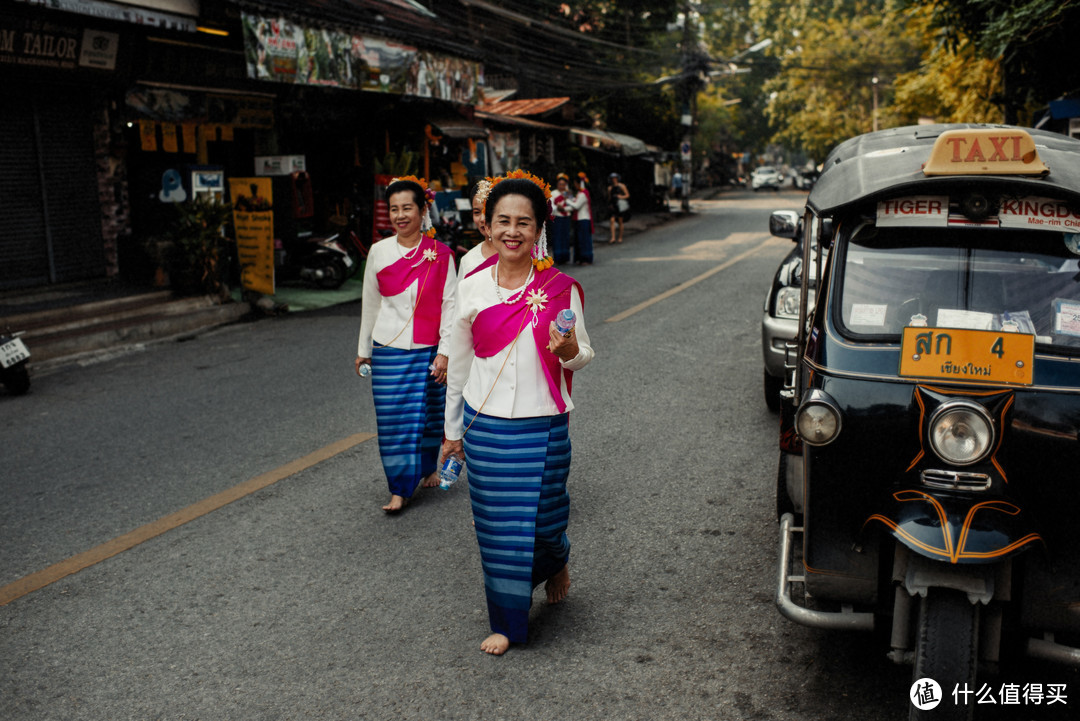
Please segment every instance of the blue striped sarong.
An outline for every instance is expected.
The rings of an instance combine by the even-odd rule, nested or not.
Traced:
[[[472,424],[464,438],[471,501],[482,562],[491,631],[507,636],[512,643],[527,642],[528,617],[533,588],[561,570],[568,560],[570,545],[566,532],[569,515],[569,498],[566,488],[571,456],[567,414],[516,419],[500,418],[479,414],[466,403],[464,418],[466,425]]]
[[[445,406],[445,386],[436,382],[429,372],[429,366],[437,353],[436,347],[405,350],[382,346],[372,350],[372,390],[376,414],[379,450],[391,494],[410,498],[421,480],[435,471],[443,434]]]

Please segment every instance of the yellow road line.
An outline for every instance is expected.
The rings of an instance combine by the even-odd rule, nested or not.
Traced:
[[[612,323],[621,321],[651,306],[677,294],[741,261],[746,258],[774,245],[775,238],[771,238],[767,241],[749,249],[711,269],[681,284],[615,315],[609,318],[605,322]]]
[[[0,588],[0,607],[21,597],[123,552],[273,484],[376,437],[374,433],[358,433],[324,447],[314,452],[159,519],[134,530]]]

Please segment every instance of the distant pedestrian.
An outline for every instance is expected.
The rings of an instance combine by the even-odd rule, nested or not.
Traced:
[[[458,280],[462,280],[478,270],[489,267],[497,260],[497,254],[490,237],[490,231],[486,224],[484,216],[484,204],[491,187],[491,178],[483,178],[474,185],[471,194],[472,216],[474,224],[481,236],[481,242],[468,251],[462,259],[458,273]]]
[[[573,210],[574,227],[575,231],[574,256],[575,265],[591,265],[593,261],[593,245],[592,238],[594,229],[590,194],[587,175],[583,172],[578,172],[576,192],[570,202],[570,206]]]
[[[570,237],[573,211],[570,205],[572,198],[569,185],[569,178],[564,172],[557,175],[556,188],[552,193],[553,215],[553,255],[555,264],[562,264],[570,261]]]
[[[487,201],[486,217],[499,258],[490,271],[477,272],[462,282],[450,349],[443,455],[465,455],[472,510],[482,563],[491,635],[480,644],[483,652],[503,655],[512,643],[526,643],[533,587],[544,583],[548,604],[559,603],[570,587],[568,523],[569,501],[566,485],[571,459],[568,414],[574,407],[570,395],[572,373],[585,367],[594,356],[584,322],[582,289],[572,278],[546,263],[544,226],[549,212],[546,183],[520,170],[495,182]],[[555,319],[566,308],[575,312],[576,326],[565,332],[556,331]]]
[[[624,221],[629,219],[630,215],[629,199],[630,195],[625,185],[621,181],[619,173],[611,173],[608,178],[607,196],[609,208],[608,212],[611,226],[611,233],[609,243],[623,243]]]
[[[681,201],[683,197],[684,188],[683,177],[681,171],[676,170],[672,178],[672,194],[675,199]]]
[[[427,488],[438,484],[436,469],[442,434],[441,424],[445,409],[445,386],[450,328],[452,324],[457,283],[452,249],[435,240],[427,222],[423,222],[430,201],[425,180],[409,176],[394,179],[386,189],[389,217],[398,234],[374,243],[369,252],[363,280],[361,323],[355,367],[359,375],[364,364],[370,364],[380,454],[392,499],[381,508],[388,513],[400,512],[422,482]]]

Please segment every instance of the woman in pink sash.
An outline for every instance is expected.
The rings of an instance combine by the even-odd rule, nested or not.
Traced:
[[[429,200],[425,182],[412,176],[393,180],[386,190],[390,218],[398,234],[375,243],[369,252],[363,280],[362,319],[355,365],[359,374],[362,364],[370,363],[380,453],[392,499],[382,508],[388,513],[396,513],[404,507],[422,481],[425,487],[437,485],[436,467],[440,445],[445,404],[445,383],[450,329],[453,319],[457,282],[453,251],[422,230]]]
[[[473,222],[481,236],[481,242],[469,250],[461,260],[459,271],[459,281],[481,269],[490,267],[498,258],[493,244],[490,238],[490,231],[487,227],[484,215],[484,204],[491,187],[491,180],[483,177],[473,188],[471,197]]]
[[[474,273],[459,284],[458,308],[451,338],[447,390],[444,454],[464,455],[476,532],[481,554],[491,633],[481,644],[482,651],[501,656],[511,644],[527,642],[529,610],[533,589],[543,582],[548,603],[559,603],[569,590],[569,542],[566,531],[570,508],[566,485],[571,460],[568,415],[574,406],[570,396],[572,373],[586,366],[594,356],[584,322],[582,289],[573,279],[551,266],[553,260],[547,256],[544,226],[549,214],[547,185],[530,174],[517,171],[494,181],[486,203],[485,216],[499,258],[491,268]],[[576,313],[576,328],[562,334],[556,330],[554,319],[565,308]]]

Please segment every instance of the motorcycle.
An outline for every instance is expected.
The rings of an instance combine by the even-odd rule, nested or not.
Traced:
[[[25,394],[30,388],[30,379],[27,367],[27,362],[30,357],[30,352],[21,337],[21,332],[13,333],[9,330],[0,334],[0,381],[11,395],[18,395]]]
[[[776,601],[779,612],[792,621],[817,628],[887,631],[890,659],[913,667],[908,719],[973,719],[976,693],[986,689],[999,705],[1015,692],[1008,675],[1022,655],[1080,667],[1080,535],[1075,533],[1076,471],[1080,460],[1080,141],[1052,133],[1006,126],[934,125],[890,129],[852,138],[833,149],[801,215],[778,210],[770,226],[774,235],[790,238],[803,233],[803,272],[796,340],[791,345],[783,399],[776,495],[779,536]]]
[[[299,238],[289,246],[280,250],[276,263],[285,277],[296,277],[313,283],[322,289],[337,289],[356,274],[366,253],[366,249],[355,232],[350,227],[328,236],[310,236]]]

